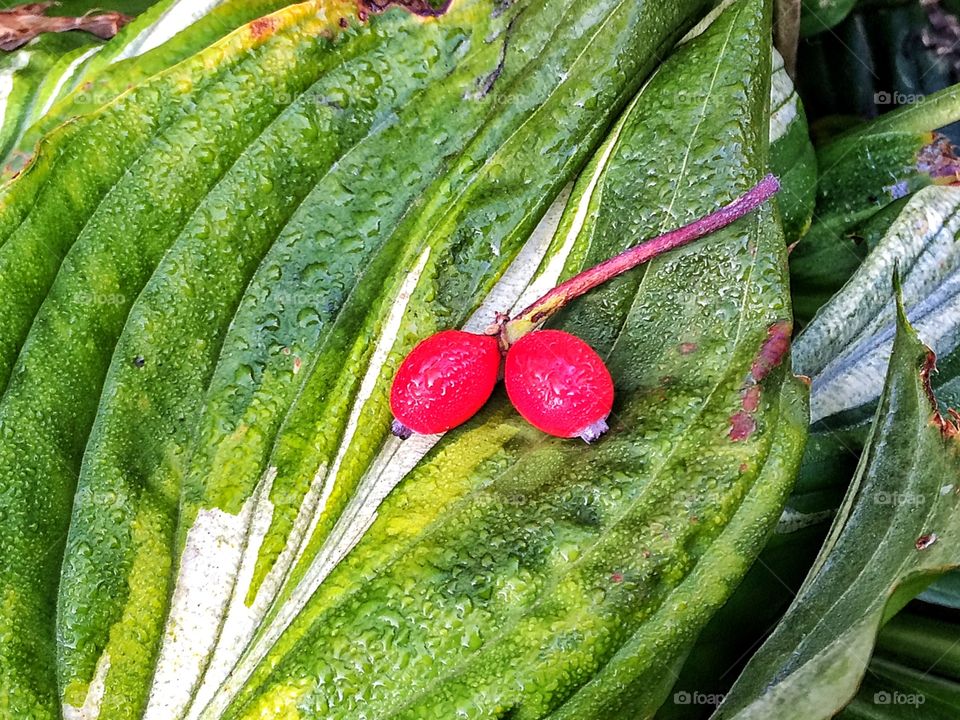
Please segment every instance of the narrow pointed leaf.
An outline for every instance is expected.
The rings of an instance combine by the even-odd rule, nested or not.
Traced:
[[[871,434],[853,482],[819,556],[791,608],[776,629],[751,660],[714,718],[778,718],[812,720],[832,718],[853,698],[865,672],[879,627],[938,574],[960,564],[958,511],[960,478],[956,425],[941,417],[928,382],[934,357],[909,324],[901,305],[898,314],[897,335],[884,390]]]
[[[827,303],[797,339],[794,352],[794,369],[812,379],[811,410],[813,423],[831,419],[834,427],[869,422],[882,388],[882,372],[890,357],[896,322],[896,300],[888,281],[897,266],[902,274],[903,296],[908,315],[918,332],[942,359],[950,356],[960,344],[960,300],[956,296],[960,273],[960,187],[945,186],[922,189],[905,205],[861,266],[838,294]],[[939,375],[933,381],[942,382],[946,379]]]
[[[882,387],[882,373],[889,360],[895,332],[896,308],[889,278],[897,266],[902,274],[904,300],[908,315],[922,337],[940,357],[940,370],[930,380],[941,396],[941,408],[957,403],[958,351],[960,344],[960,305],[957,295],[960,261],[957,238],[960,228],[960,188],[927,187],[890,211],[891,218],[876,218],[876,230],[865,234],[865,243],[874,247],[867,258],[841,290],[821,310],[795,341],[794,370],[811,378],[811,438],[790,506],[796,511],[819,516],[837,506],[863,447]]]

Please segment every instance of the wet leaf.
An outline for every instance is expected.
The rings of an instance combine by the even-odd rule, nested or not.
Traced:
[[[210,658],[220,637],[246,632],[247,593],[273,599],[279,589],[272,568],[308,570],[317,552],[298,543],[325,539],[388,436],[384,387],[400,353],[435,327],[463,324],[483,302],[506,303],[524,284],[508,277],[497,297],[489,296],[556,195],[572,178],[667,47],[694,21],[706,2],[525,0],[506,7],[492,0],[462,0],[443,13],[423,7],[358,11],[354,0],[299,3],[244,25],[43,137],[36,158],[6,190],[0,206],[0,678],[13,714],[41,718],[71,715],[170,718],[185,708],[208,668],[212,677],[224,669]],[[201,622],[181,632],[183,596]],[[154,673],[172,591],[174,603],[159,670]],[[245,545],[252,522],[264,541],[260,548]],[[164,34],[162,18],[144,31],[158,43]],[[185,46],[167,47],[175,58],[197,40],[191,32]],[[231,565],[245,548],[253,565]],[[142,49],[135,35],[126,49]]]
[[[212,7],[195,8],[191,0],[161,0],[121,29],[112,40],[102,43],[91,35],[80,33],[44,34],[26,47],[1,59],[12,82],[0,88],[0,115],[3,119],[0,134],[0,163],[4,180],[16,176],[31,159],[41,137],[66,121],[100,108],[137,83],[200,51],[244,23],[288,4],[288,0],[230,0],[212,3]]]
[[[787,330],[782,238],[767,209],[704,242],[614,281],[566,309],[556,325],[585,338],[608,359],[619,394],[612,433],[590,448],[544,437],[522,422],[501,395],[469,425],[445,435],[370,516],[370,501],[353,502],[316,562],[254,642],[208,708],[209,716],[254,717],[263,712],[297,711],[304,717],[347,718],[362,708],[380,717],[449,718],[458,707],[481,716],[504,712],[528,717],[603,718],[650,714],[665,699],[674,669],[707,618],[732,588],[775,520],[804,431],[803,386],[781,372]],[[699,214],[765,167],[769,49],[736,39],[765,36],[751,30],[762,16],[757,3],[733,2],[708,30],[682,47],[652,78],[578,181],[534,285],[547,284],[622,250],[625,244]],[[373,499],[395,463],[405,465],[408,446],[388,444],[363,479]],[[669,125],[700,118],[700,130],[690,139],[668,131]],[[708,277],[713,290],[691,303],[684,287]],[[745,67],[750,68],[747,104],[735,103],[726,92],[738,92]],[[373,523],[350,554],[355,525]],[[370,673],[389,680],[368,689],[361,678]],[[430,631],[439,623],[450,623],[443,639]],[[363,686],[362,698],[340,690]],[[729,501],[740,508],[730,516],[722,509]]]
[[[821,552],[791,607],[767,641],[753,657],[714,717],[718,720],[777,717],[815,720],[834,717],[855,695],[868,664],[875,639],[882,625],[937,576],[960,563],[960,541],[958,429],[952,418],[941,416],[929,385],[934,355],[918,338],[900,304],[897,317],[897,333],[883,394],[880,399],[873,427],[855,477]]]
[[[846,132],[818,148],[817,161],[819,172],[814,223],[793,250],[790,257],[792,284],[795,290],[797,319],[804,323],[808,322],[820,305],[838,291],[866,254],[861,237],[864,225],[879,212],[927,185],[949,183],[956,177],[958,163],[950,143],[934,131],[960,118],[960,87],[954,86]]]
[[[960,187],[928,187],[883,212],[872,224],[877,230],[864,233],[865,245],[874,248],[842,289],[825,305],[795,341],[794,370],[811,378],[811,438],[790,507],[806,514],[820,514],[836,507],[864,443],[882,388],[883,371],[889,360],[895,334],[896,304],[888,279],[898,266],[903,276],[903,295],[908,315],[922,338],[938,353],[940,369],[931,379],[941,397],[941,410],[958,402],[960,327],[960,301],[956,295],[960,278],[960,252],[957,240],[960,229]]]
[[[132,18],[116,11],[104,12],[95,12],[79,17],[48,16],[46,11],[56,3],[50,2],[20,4],[12,8],[0,11],[0,50],[9,51],[19,48],[42,33],[81,30],[102,39],[112,38],[124,25],[130,22]]]

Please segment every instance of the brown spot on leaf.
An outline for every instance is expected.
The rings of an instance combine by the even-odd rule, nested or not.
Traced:
[[[781,364],[789,349],[792,330],[792,323],[787,320],[780,320],[769,327],[767,337],[753,363],[751,369],[751,374],[755,382],[761,382],[770,372]]]
[[[275,18],[269,16],[265,16],[251,22],[249,25],[250,34],[255,40],[259,40],[272,33],[275,29],[277,24]]]
[[[739,411],[730,417],[730,427],[729,436],[732,441],[742,441],[747,439],[756,429],[756,422],[747,412]]]
[[[696,343],[688,342],[680,343],[679,350],[682,355],[688,355],[694,353],[698,349],[698,345]]]
[[[341,17],[338,22],[339,26],[344,29],[348,27],[348,22],[346,18],[342,17]]]
[[[938,536],[934,533],[929,533],[918,538],[915,543],[915,546],[918,551],[926,550],[938,541]]]
[[[754,385],[744,389],[742,396],[742,407],[745,412],[750,413],[756,412],[759,407],[761,392],[761,387],[758,385]]]
[[[64,32],[74,30],[82,30],[102,39],[110,39],[126,24],[131,21],[132,17],[116,12],[89,13],[79,17],[49,17],[45,15],[46,11],[57,3],[43,2],[22,4],[6,10],[0,10],[0,49],[7,51],[15,50],[39,35],[48,32]]]
[[[502,73],[506,60],[508,45],[511,37],[516,16],[510,22],[506,30],[503,35],[503,41],[499,58],[498,63],[494,70],[484,77],[478,79],[476,91],[467,95],[472,99],[481,99],[487,96],[492,90],[496,82]]]
[[[422,17],[438,17],[446,13],[453,0],[446,0],[435,7],[429,0],[358,0],[358,14],[361,20],[365,20],[368,13],[378,14],[384,12],[392,7],[400,7],[415,15]]]
[[[623,582],[624,578],[624,574],[620,572],[616,572],[611,575],[611,581],[615,583],[619,583]]]
[[[931,374],[936,371],[936,355],[932,350],[928,350],[923,365],[920,370],[921,381],[928,400],[933,409],[933,415],[930,421],[938,426],[943,436],[952,438],[960,434],[960,414],[954,408],[948,408],[946,418],[939,412],[939,405],[931,384]]]

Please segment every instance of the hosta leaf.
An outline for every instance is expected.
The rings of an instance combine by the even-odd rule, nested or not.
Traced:
[[[805,455],[802,471],[790,505],[799,512],[818,515],[837,506],[843,487],[851,476],[882,389],[882,370],[889,360],[895,327],[895,300],[888,280],[897,265],[902,272],[904,298],[908,314],[923,339],[930,344],[941,359],[939,372],[931,378],[945,405],[957,402],[957,349],[960,344],[960,302],[957,297],[960,267],[957,237],[960,232],[960,187],[928,187],[880,214],[886,216],[869,223],[877,228],[864,233],[866,244],[874,249],[839,293],[824,306],[796,341],[793,360],[795,371],[812,379],[811,403],[812,433]]]
[[[804,234],[810,225],[816,200],[817,176],[817,159],[810,137],[803,105],[788,74],[781,55],[774,50],[773,59],[773,72],[771,80],[770,169],[781,180],[781,191],[777,196],[787,241],[792,244]]]
[[[600,718],[651,714],[670,686],[669,668],[678,662],[701,626],[740,578],[778,515],[806,427],[803,385],[786,378],[780,360],[789,326],[782,237],[768,209],[702,243],[610,284],[570,309],[558,323],[600,348],[619,383],[615,427],[608,438],[593,448],[544,437],[523,424],[500,395],[468,426],[445,436],[375,511],[376,497],[418,449],[391,440],[367,472],[358,494],[299,586],[293,588],[202,717],[216,717],[236,692],[225,717],[287,714],[292,717],[543,717]],[[624,244],[703,213],[758,178],[765,165],[769,58],[768,17],[761,3],[737,2],[705,34],[682,47],[655,75],[576,185],[539,277],[550,283],[561,266],[566,275],[621,250]],[[690,138],[667,131],[678,122],[698,129]],[[694,278],[712,289],[693,298],[687,291]],[[341,559],[370,520],[360,543]]]
[[[32,330],[17,362],[53,365],[82,361],[84,373],[67,394],[38,407],[39,381],[9,390],[3,402],[31,402],[41,423],[54,408],[74,418],[69,447],[39,431],[29,442],[59,450],[70,466],[45,468],[47,497],[68,498],[91,423],[75,501],[59,597],[59,672],[68,714],[135,716],[146,701],[175,564],[182,568],[147,717],[172,718],[185,709],[205,670],[214,678],[263,608],[243,605],[249,592],[272,600],[279,566],[285,573],[309,523],[326,476],[316,469],[337,461],[336,487],[316,514],[317,537],[328,531],[388,432],[383,388],[398,353],[431,328],[464,322],[501,276],[550,201],[571,176],[667,44],[694,19],[699,0],[666,5],[630,0],[587,5],[562,0],[531,0],[506,8],[487,0],[464,0],[439,17],[424,20],[397,8],[358,24],[353,3],[307,2],[250,24],[209,49],[149,80],[48,142],[59,153],[54,172],[44,170],[44,154],[11,189],[8,217],[32,219],[18,188],[41,200],[30,213],[52,213],[47,186],[83,172],[88,193],[54,241],[71,250],[37,319],[30,320],[51,276],[20,292],[20,312],[9,310],[10,327]],[[34,455],[9,450],[0,480],[28,493],[17,483],[23,466],[33,471]],[[12,234],[3,247],[15,264],[33,237],[8,219]],[[235,589],[240,553],[252,522],[263,548],[252,546]],[[39,626],[50,581],[44,575],[30,602]],[[30,543],[53,542],[66,517],[59,513]],[[54,322],[43,337],[35,329],[57,312],[70,315],[69,329]],[[184,495],[180,544],[172,547],[182,480]],[[141,237],[142,257],[127,257],[129,237]],[[206,667],[215,646],[227,652]],[[130,123],[121,135],[110,123]]]
[[[960,278],[960,249],[956,240],[960,234],[960,187],[938,186],[921,189],[906,203],[859,269],[838,294],[827,303],[797,339],[793,356],[795,370],[812,378],[811,422],[825,421],[835,427],[868,422],[882,389],[882,370],[889,360],[896,322],[896,302],[888,280],[898,265],[903,277],[903,296],[908,315],[918,332],[940,357],[950,356],[960,343],[960,300],[957,289]],[[940,374],[933,381],[943,381]]]
[[[817,152],[818,179],[815,221],[790,256],[792,284],[795,290],[797,318],[808,321],[820,305],[842,286],[864,256],[860,235],[855,230],[882,209],[925,186],[950,181],[958,169],[949,142],[932,131],[960,119],[960,86],[953,86],[922,101],[887,114],[838,137],[819,148]]]
[[[960,563],[958,511],[960,478],[956,425],[940,416],[927,379],[933,368],[933,353],[921,343],[900,304],[897,319],[897,333],[884,390],[869,439],[855,477],[818,558],[792,606],[768,640],[752,658],[717,713],[715,718],[766,718],[772,716],[808,720],[833,717],[853,697],[865,671],[876,635],[883,623],[937,575]]]
[[[822,525],[782,532],[785,523],[782,517],[777,529],[731,597],[713,617],[700,635],[685,661],[666,701],[656,714],[656,720],[690,720],[708,717],[720,703],[746,662],[784,613],[798,590],[823,541],[825,529]]]
[[[202,55],[148,86],[135,89],[93,119],[80,135],[67,127],[46,141],[48,153],[6,192],[3,213],[4,241],[0,248],[0,370],[6,390],[0,403],[0,485],[3,551],[0,555],[3,606],[0,615],[0,674],[13,715],[43,717],[57,713],[53,678],[52,613],[60,556],[80,461],[113,345],[123,326],[130,305],[181,226],[186,223],[197,203],[231,166],[243,149],[282,107],[273,100],[278,92],[289,92],[308,55],[303,42],[281,34],[241,32],[215,50],[216,65]],[[288,26],[317,24],[324,29],[331,21],[303,7],[286,18]],[[232,79],[232,102],[228,104],[203,92],[224,77]],[[255,70],[272,53],[286,60],[291,75]],[[294,45],[302,52],[300,63],[289,61]],[[7,384],[8,370],[19,360]]]
[[[291,3],[287,0],[209,0],[200,4],[182,0],[162,0],[138,17],[107,43],[96,42],[92,37],[71,33],[61,42],[46,34],[12,57],[32,58],[31,64],[40,66],[43,72],[15,74],[15,88],[3,110],[4,143],[0,146],[4,177],[14,176],[32,158],[35,147],[41,137],[68,119],[97,109],[142,80],[173,65],[206,47],[244,23]],[[41,66],[37,50],[44,50],[43,57],[52,56]]]
[[[29,47],[0,57],[0,149],[0,158],[7,158],[31,121],[31,117],[42,110],[42,88],[62,57],[78,49],[84,50],[99,45],[93,37],[75,33],[45,35],[33,42]]]

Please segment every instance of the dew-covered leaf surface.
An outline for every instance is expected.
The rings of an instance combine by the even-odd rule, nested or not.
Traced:
[[[344,0],[314,0],[244,24],[254,5],[227,1],[198,8],[164,1],[70,68],[42,93],[47,112],[9,135],[10,149],[53,127],[0,203],[0,685],[14,717],[122,718],[241,717],[610,717],[627,712],[652,713],[670,688],[672,669],[760,551],[790,489],[807,431],[806,388],[789,373],[790,310],[783,234],[772,204],[713,236],[614,281],[568,308],[555,323],[587,340],[607,359],[618,388],[611,433],[595,446],[545,437],[519,420],[500,391],[477,419],[448,435],[399,441],[389,435],[388,388],[398,362],[419,339],[446,327],[484,328],[497,312],[524,305],[576,271],[725,204],[757,182],[770,163],[770,10],[759,0],[731,2],[710,27],[676,51],[637,96],[644,79],[705,10],[706,2],[457,0],[448,8],[386,8]]]
[[[855,476],[824,545],[795,601],[770,637],[755,654],[714,717],[718,720],[778,717],[811,720],[832,718],[853,698],[867,668],[878,631],[884,623],[939,574],[960,564],[958,505],[960,501],[960,462],[954,418],[941,416],[927,379],[933,368],[933,356],[910,325],[901,306],[897,318],[897,332],[884,391],[879,400],[875,420]]]

